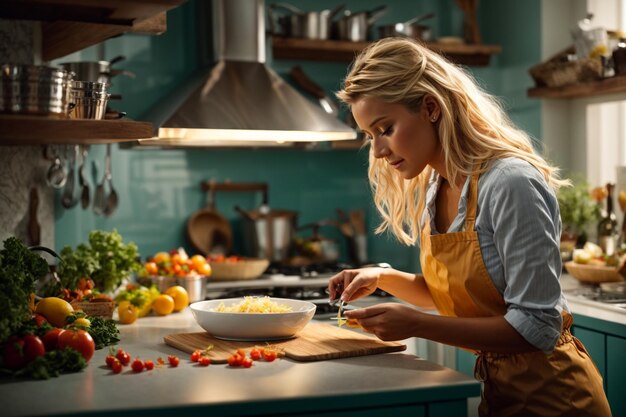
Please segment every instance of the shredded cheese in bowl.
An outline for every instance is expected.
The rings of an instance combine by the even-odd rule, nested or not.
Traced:
[[[284,313],[292,311],[291,307],[270,300],[270,297],[266,296],[261,298],[252,296],[245,296],[243,300],[237,303],[227,306],[222,302],[215,308],[211,311],[219,312],[234,313]]]

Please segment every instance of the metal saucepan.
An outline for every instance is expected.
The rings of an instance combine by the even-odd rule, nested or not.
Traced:
[[[379,26],[378,28],[379,38],[399,36],[404,36],[423,41],[429,41],[431,38],[431,31],[429,27],[419,24],[423,21],[432,18],[436,15],[433,13],[429,13],[423,15],[417,16],[405,22]]]
[[[117,69],[113,69],[112,65],[125,59],[123,56],[118,56],[109,61],[103,61],[67,62],[60,64],[62,68],[75,73],[74,79],[83,81],[111,84],[111,78],[117,75],[125,75],[134,78],[135,74],[129,71]]]
[[[6,113],[44,115],[63,115],[67,114],[70,96],[70,84],[73,74],[63,69],[54,67],[28,65],[2,64],[0,78],[0,113]]]
[[[370,11],[353,12],[349,11],[344,11],[344,16],[341,18],[333,22],[332,29],[333,38],[341,40],[346,40],[356,42],[360,42],[367,41],[369,37],[369,32],[375,21],[383,15],[387,11],[387,6],[382,5]]]
[[[336,14],[346,6],[342,4],[332,9],[327,9],[320,11],[303,11],[296,7],[285,3],[276,3],[269,5],[268,10],[271,29],[271,34],[289,37],[312,39],[329,39],[331,31],[331,21]],[[279,17],[276,12],[278,9],[288,13]]]

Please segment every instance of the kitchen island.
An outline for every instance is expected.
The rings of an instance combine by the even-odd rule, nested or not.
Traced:
[[[162,337],[174,333],[201,331],[188,308],[182,312],[163,317],[145,317],[130,325],[120,325],[120,346],[132,356],[155,361],[159,356],[166,360],[166,365],[136,374],[127,366],[121,374],[113,374],[105,364],[108,348],[97,351],[85,370],[42,381],[0,377],[0,408],[3,416],[44,415],[135,415],[142,414],[157,415],[196,416],[200,414],[219,416],[371,416],[421,416],[432,415],[467,416],[467,398],[479,395],[481,387],[477,381],[460,373],[406,353],[395,353],[313,362],[297,362],[286,358],[271,362],[258,361],[250,368],[234,368],[221,364],[201,367],[189,361],[189,355],[165,344]],[[177,368],[167,366],[167,355],[178,355],[181,360]]]

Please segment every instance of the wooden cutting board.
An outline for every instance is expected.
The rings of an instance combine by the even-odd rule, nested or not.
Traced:
[[[282,341],[272,341],[270,345],[284,352],[286,357],[299,361],[316,361],[401,351],[406,350],[406,345],[396,342],[384,342],[372,336],[326,324],[309,323],[306,327],[299,332],[295,338]],[[213,345],[210,356],[213,363],[227,363],[227,358],[240,348],[247,349],[257,346],[266,346],[266,342],[253,342],[231,341],[218,339],[205,332],[171,334],[164,337],[165,343],[188,353]]]

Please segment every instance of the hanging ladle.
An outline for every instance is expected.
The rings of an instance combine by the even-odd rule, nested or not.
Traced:
[[[48,152],[50,151],[51,147],[46,147],[44,155],[45,155],[47,159],[51,159],[53,162],[48,170],[46,178],[48,185],[56,189],[62,188],[65,184],[67,179],[67,175],[63,167],[62,161],[57,150],[52,155],[48,156]]]
[[[82,145],[82,158],[81,165],[79,169],[79,184],[81,188],[81,206],[84,210],[89,206],[90,200],[90,189],[85,176],[85,166],[87,161],[88,151],[88,145]]]
[[[78,153],[78,145],[75,145],[71,147],[71,149],[69,157],[69,171],[62,196],[61,201],[62,206],[68,209],[74,207],[78,203],[78,199],[74,196],[75,174],[75,170],[76,160]]]
[[[107,144],[107,163],[105,167],[105,171],[106,179],[108,180],[110,192],[106,201],[106,205],[104,208],[104,215],[109,216],[115,211],[119,203],[119,198],[117,193],[113,186],[112,180],[111,159],[110,153],[111,151],[111,144]]]
[[[106,208],[107,204],[105,193],[105,183],[107,178],[107,174],[110,166],[110,145],[107,145],[107,151],[105,159],[105,172],[100,183],[96,187],[94,194],[94,198],[93,209],[95,214],[99,215],[103,215]],[[95,161],[93,167],[95,173],[96,169]]]

